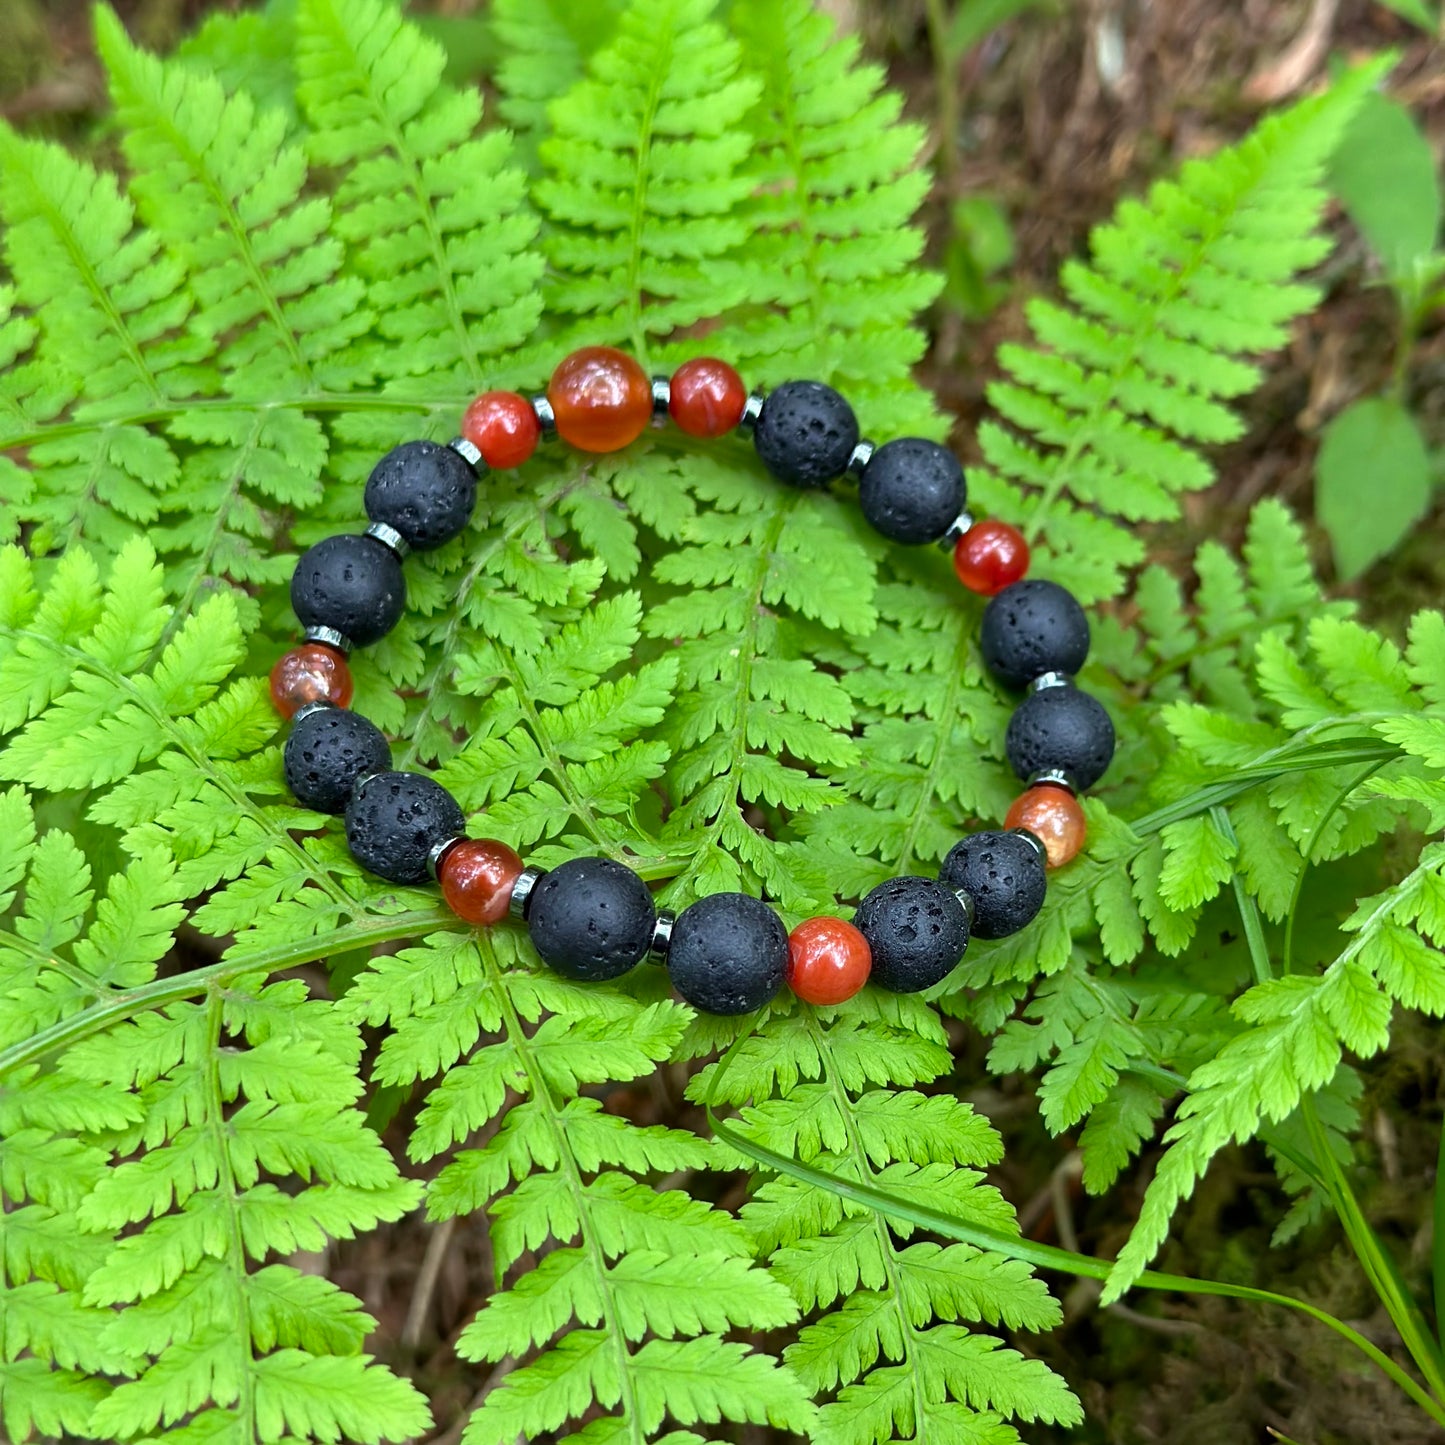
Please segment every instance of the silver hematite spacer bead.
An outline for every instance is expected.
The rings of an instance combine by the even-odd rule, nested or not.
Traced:
[[[1027,840],[1037,853],[1041,862],[1047,864],[1048,858],[1046,846],[1043,841],[1035,833],[1025,828],[1014,828],[1007,831]]]
[[[742,415],[737,426],[737,430],[743,437],[752,437],[765,400],[765,391],[761,388],[756,388],[749,395],[745,403]]]
[[[951,890],[964,909],[969,924],[971,929],[974,920],[975,912],[975,903],[971,894],[963,889],[956,888]]]
[[[476,471],[480,472],[486,470],[480,450],[467,438],[458,436],[447,443],[448,447],[462,457]]]
[[[952,551],[960,540],[975,525],[975,520],[971,513],[964,509],[939,539],[937,544],[942,550]]]
[[[428,872],[433,879],[439,881],[439,869],[444,855],[457,843],[463,840],[458,836],[453,836],[442,840],[432,846],[429,852],[427,862]]]
[[[1029,682],[1025,690],[1029,696],[1048,689],[1060,687],[1069,687],[1073,685],[1073,679],[1071,675],[1060,671],[1049,671],[1040,675]]]
[[[303,638],[306,642],[325,644],[345,654],[349,654],[353,647],[350,639],[336,629],[322,626],[315,626],[304,629]]]
[[[677,915],[669,910],[662,910],[657,914],[647,959],[658,964],[665,964]]]
[[[652,407],[654,417],[665,417],[669,414],[670,406],[670,378],[666,376],[652,376],[651,381]]]
[[[556,425],[555,416],[552,406],[544,392],[531,397],[530,402],[544,438],[550,438],[556,434]]]
[[[365,535],[379,541],[390,550],[400,560],[404,560],[411,550],[410,545],[398,530],[385,522],[373,522],[365,529]]]
[[[860,478],[872,457],[875,450],[875,444],[867,438],[863,438],[856,443],[849,457],[845,471],[856,478]]]
[[[525,921],[531,896],[537,885],[546,874],[548,870],[536,867],[526,867],[518,876],[513,886],[509,904],[509,913],[512,918]]]
[[[332,709],[336,705],[325,699],[320,699],[305,703],[293,713],[290,721],[293,727],[311,715],[318,712]]]
[[[1050,784],[1062,787],[1077,797],[1079,789],[1072,775],[1063,769],[1054,768],[1035,771],[1028,777],[1027,786],[1032,787],[1042,784]]]

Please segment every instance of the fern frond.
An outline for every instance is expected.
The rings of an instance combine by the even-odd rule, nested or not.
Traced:
[[[690,1133],[631,1124],[579,1094],[585,1084],[644,1077],[674,1050],[690,1012],[668,999],[648,1004],[570,983],[523,961],[512,937],[443,937],[384,961],[359,979],[343,1007],[356,1020],[393,1027],[377,1059],[378,1079],[394,1085],[447,1073],[421,1112],[409,1146],[413,1159],[425,1162],[480,1133],[486,1143],[458,1152],[428,1188],[428,1213],[435,1220],[490,1208],[499,1280],[523,1250],[551,1249],[508,1288],[500,1288],[459,1339],[458,1351],[471,1360],[518,1361],[474,1413],[463,1437],[472,1444],[556,1431],[597,1404],[611,1412],[588,1431],[638,1443],[654,1436],[666,1415],[679,1422],[754,1421],[802,1431],[813,1417],[807,1398],[775,1361],[724,1338],[732,1329],[773,1329],[797,1317],[789,1295],[751,1262],[745,1240],[728,1216],[673,1191],[653,1192],[630,1176],[707,1166],[710,1150]],[[730,1280],[727,1288],[698,1293],[697,1279]]]
[[[1282,345],[1290,321],[1315,303],[1317,290],[1294,279],[1324,256],[1329,244],[1314,229],[1324,202],[1323,169],[1353,110],[1384,65],[1362,66],[1329,91],[1265,121],[1240,144],[1184,166],[1177,180],[1156,182],[1146,202],[1127,202],[1091,238],[1092,261],[1066,264],[1061,275],[1066,301],[1035,300],[1028,309],[1037,347],[1003,346],[998,354],[1008,376],[988,389],[1001,421],[981,427],[979,439],[987,466],[974,477],[976,494],[993,513],[1030,518],[1031,531],[1047,543],[1049,571],[1087,601],[1116,594],[1126,570],[1142,559],[1142,545],[1124,524],[1174,517],[1179,493],[1209,485],[1214,471],[1195,448],[1233,439],[1240,425],[1228,402],[1257,386],[1260,374],[1247,357]]]
[[[968,1324],[1040,1331],[1058,1323],[1058,1307],[1028,1266],[963,1245],[907,1243],[912,1227],[790,1178],[765,1179],[741,1215],[802,1310],[811,1316],[784,1357],[810,1391],[832,1395],[820,1412],[820,1434],[828,1440],[873,1442],[980,1431],[1005,1416],[1073,1423],[1082,1417],[1077,1402],[1057,1375]],[[729,1068],[727,1095],[756,1101],[741,1110],[735,1126],[744,1136],[845,1177],[869,1181],[901,1199],[927,1199],[1006,1234],[1017,1229],[1012,1210],[980,1173],[1002,1155],[999,1137],[970,1107],[947,1097],[928,1098],[906,1086],[929,1082],[951,1065],[937,1018],[922,1004],[901,1011],[933,1049],[910,1054],[911,1036],[851,1008],[826,1025],[810,1010],[796,1010],[776,1036],[797,1059],[792,1066],[775,1048],[744,1050]],[[693,1098],[711,1097],[712,1065],[689,1085]],[[855,1071],[863,1059],[868,1076],[902,1090],[870,1092]],[[796,1067],[819,1082],[796,1085]]]
[[[728,309],[745,297],[735,269],[723,261],[749,234],[739,207],[752,185],[741,169],[748,143],[738,124],[757,95],[756,81],[738,74],[739,48],[710,16],[709,0],[638,0],[623,13],[614,39],[591,57],[586,75],[549,109],[551,133],[539,148],[548,172],[534,191],[554,224],[546,239],[552,274],[545,292],[549,310],[587,318],[574,328],[577,336],[626,338],[637,358],[648,366],[657,339]]]

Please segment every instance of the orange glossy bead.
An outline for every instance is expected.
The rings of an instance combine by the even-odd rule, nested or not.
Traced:
[[[1053,784],[1039,784],[1025,791],[1011,806],[1005,818],[1005,827],[1025,829],[1043,841],[1049,868],[1060,868],[1082,851],[1086,838],[1086,819],[1078,799],[1066,788]]]
[[[514,883],[523,870],[522,860],[514,850],[499,841],[488,839],[461,839],[444,853],[438,868],[438,877],[446,905],[463,920],[478,926],[495,924],[507,916]]]
[[[826,1005],[841,1003],[856,994],[866,982],[871,971],[871,951],[865,938],[856,927],[838,918],[820,916],[804,920],[789,935],[789,956],[785,980],[796,996],[809,1004]]]
[[[325,701],[344,708],[350,704],[354,691],[352,678],[344,654],[324,644],[307,642],[279,657],[270,674],[270,692],[273,704],[283,718],[291,718],[297,710],[308,703]]]
[[[684,362],[671,377],[669,391],[669,413],[682,432],[699,437],[714,438],[723,435],[736,427],[741,419],[747,398],[747,392],[741,377],[733,367],[718,359],[703,357]]]
[[[622,449],[635,440],[649,424],[653,409],[651,381],[638,362],[613,347],[598,346],[579,349],[563,359],[552,375],[547,391],[558,434],[572,445],[587,452],[606,453]]]
[[[992,596],[1026,576],[1030,560],[1030,548],[1022,533],[1004,522],[984,520],[974,524],[957,542],[954,549],[954,569],[961,583],[970,590],[984,596]]]
[[[533,455],[540,437],[540,425],[531,403],[517,392],[489,391],[477,397],[469,406],[463,417],[461,431],[464,438],[476,446],[487,466],[494,469],[510,469],[520,466]]]

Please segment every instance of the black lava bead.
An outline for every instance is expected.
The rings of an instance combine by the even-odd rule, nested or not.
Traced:
[[[833,388],[812,380],[783,383],[765,397],[754,430],[754,446],[768,470],[780,480],[804,488],[820,488],[843,474],[859,438],[858,423],[848,402]]]
[[[348,845],[358,862],[369,871],[389,881],[406,884],[420,883],[428,877],[429,851],[438,843],[463,834],[465,821],[461,808],[445,789],[428,777],[390,770],[371,777],[355,789],[344,813]]]
[[[392,551],[378,540],[360,535],[336,535],[315,544],[299,559],[291,583],[292,607],[304,627],[332,627],[356,646],[368,646],[384,637],[401,617],[405,604],[405,585],[400,561]]]
[[[901,438],[882,445],[872,455],[861,476],[858,499],[865,518],[882,535],[899,543],[917,544],[935,541],[943,536],[962,511],[966,497],[965,477],[959,461],[947,448],[922,438]]]
[[[534,946],[544,962],[564,977],[589,982],[612,979],[628,971],[644,957],[650,946],[656,915],[651,893],[635,872],[609,858],[585,857],[567,861],[545,875],[532,892],[527,911],[527,926]]]
[[[1046,893],[1046,868],[1039,849],[1027,839],[1014,832],[987,831],[968,836],[952,847],[940,870],[940,881],[950,888],[961,889],[970,895],[975,905],[970,935],[987,940],[999,939],[1018,932],[1036,917]]]
[[[369,520],[392,526],[414,550],[436,549],[462,532],[468,524],[476,499],[476,475],[471,465],[454,449],[428,441],[413,441],[394,448],[374,468],[365,487],[364,504]]]
[[[1077,600],[1063,587],[1045,580],[1024,580],[1007,587],[990,600],[984,612],[981,629],[981,647],[984,660],[992,674],[1006,685],[1020,688],[1050,670],[1074,675],[1082,666],[1089,650],[1090,632],[1087,616]]]
[[[1017,776],[1024,780],[1039,771],[1057,769],[1066,772],[1081,790],[1092,786],[1104,773],[1112,758],[1116,736],[1108,712],[1094,697],[1071,686],[1048,687],[1025,698],[1014,711],[1005,738],[1006,755]]]
[[[384,735],[365,717],[345,709],[330,707],[312,712],[294,722],[284,748],[283,763],[287,784],[298,801],[308,808],[331,814],[344,812],[356,779],[368,773],[386,771],[390,766],[390,750]]]
[[[674,923],[667,961],[671,981],[682,998],[703,1012],[721,1015],[740,1015],[758,1010],[772,998],[783,982],[788,958],[788,936],[778,916],[764,902],[739,892],[706,896],[682,912]]]
[[[886,989],[901,993],[917,992],[938,983],[954,969],[964,954],[969,938],[969,922],[963,905],[943,882],[922,877],[906,876],[887,881],[872,890],[861,902],[853,922],[866,939],[872,953],[871,980]]]

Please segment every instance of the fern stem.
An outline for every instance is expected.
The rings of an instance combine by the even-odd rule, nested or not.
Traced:
[[[778,496],[766,533],[757,550],[756,567],[747,610],[747,621],[739,642],[736,696],[738,701],[737,717],[729,750],[728,793],[716,816],[708,826],[706,835],[694,853],[688,867],[669,891],[686,892],[696,875],[705,864],[709,851],[720,846],[721,835],[727,824],[728,808],[736,808],[742,762],[748,751],[747,726],[751,695],[752,668],[757,646],[757,622],[763,606],[762,599],[771,570],[775,552],[788,519],[801,492]]]
[[[858,1131],[852,1103],[831,1060],[830,1042],[813,1009],[804,1009],[803,1013],[818,1051],[818,1055],[848,1139],[849,1158],[860,1179],[873,1185],[872,1171]],[[906,1361],[917,1353],[917,1332],[904,1306],[893,1241],[884,1214],[875,1210],[873,1216],[890,1299],[896,1313]],[[914,1402],[914,1439],[921,1444],[927,1438],[925,1424],[928,1402],[924,1391],[921,1371],[915,1369],[911,1373]]]
[[[225,1197],[227,1230],[225,1266],[234,1287],[234,1316],[227,1322],[240,1359],[237,1386],[239,1393],[237,1405],[242,1439],[252,1445],[257,1443],[253,1338],[246,1288],[246,1254],[241,1225],[237,1188],[229,1148],[229,1133],[225,1121],[225,1103],[220,1081],[221,1038],[224,1020],[224,994],[213,983],[209,988],[205,1014],[207,1037],[205,1073],[206,1130],[212,1137],[211,1157],[217,1162],[217,1190]]]
[[[938,712],[933,754],[924,777],[919,797],[905,830],[902,848],[895,862],[898,874],[909,873],[919,832],[928,816],[928,805],[937,795],[938,780],[943,773],[947,748],[946,744],[958,715],[958,699],[963,687],[963,667],[955,667],[948,670],[944,697]],[[961,618],[955,623],[955,632],[961,636],[963,625]]]
[[[408,769],[415,767],[420,760],[419,750],[428,727],[435,721],[444,697],[443,682],[450,669],[451,659],[464,640],[465,607],[458,605],[450,609],[446,626],[441,638],[438,659],[425,693],[421,712],[412,720],[411,733],[397,767]],[[498,551],[535,525],[536,513],[528,510],[519,514],[505,529],[492,529],[475,554],[474,560],[455,590],[460,599],[468,598]],[[580,478],[573,476],[567,482],[536,502],[536,512],[546,513],[580,483]]]
[[[587,1251],[602,1308],[606,1333],[617,1360],[618,1383],[623,1411],[622,1419],[633,1445],[647,1445],[647,1435],[639,1414],[635,1383],[629,1368],[631,1359],[612,1290],[605,1257],[590,1210],[580,1168],[570,1148],[567,1131],[544,1071],[537,1064],[530,1050],[530,1042],[491,949],[482,949],[486,970],[491,979],[509,1041],[532,1084],[531,1097],[544,1106],[557,1155],[572,1192],[582,1241]]]
[[[234,957],[174,977],[159,979],[137,988],[117,992],[103,1003],[89,1008],[0,1051],[0,1077],[71,1046],[131,1017],[207,993],[212,987],[227,984],[248,974],[268,974],[292,969],[350,950],[442,931],[457,922],[453,914],[440,907],[362,920],[313,938]]]
[[[206,411],[235,412],[239,410],[331,413],[366,412],[460,416],[471,397],[463,395],[438,398],[435,394],[415,398],[387,393],[363,394],[310,391],[256,402],[230,397],[189,398],[169,404],[159,397],[155,406],[35,427],[28,431],[0,437],[0,450],[18,451],[57,441],[86,437],[104,431],[131,426],[164,425],[180,418]]]
[[[1325,828],[1350,795],[1390,760],[1383,759],[1366,765],[1332,800],[1329,806],[1317,821],[1301,850],[1301,866],[1296,877],[1286,918],[1282,954],[1282,972],[1287,975],[1292,971],[1294,929],[1305,877],[1312,861],[1314,850]]]
[[[1299,1105],[1318,1165],[1324,1177],[1327,1192],[1351,1248],[1409,1352],[1437,1400],[1445,1404],[1445,1363],[1426,1327],[1418,1307],[1401,1278],[1396,1265],[1369,1224],[1330,1145],[1311,1098],[1307,1095]]]
[[[430,258],[439,282],[438,290],[444,302],[449,324],[474,387],[480,387],[483,375],[478,352],[466,323],[464,312],[456,292],[455,277],[430,196],[423,182],[421,169],[400,128],[376,91],[374,67],[366,63],[358,53],[351,32],[332,5],[327,5],[326,16],[334,44],[350,56],[373,120],[385,134],[392,155],[401,167],[425,231]],[[315,16],[318,6],[310,12]]]
[[[713,1112],[726,1069],[746,1035],[730,1046],[713,1075],[705,1105],[706,1118],[714,1136],[756,1162],[799,1181],[953,1239],[1046,1269],[1084,1278],[1107,1280],[1112,1268],[1110,1262],[1019,1237],[999,1233],[947,1213],[892,1196],[872,1185],[848,1180],[760,1145],[724,1124]],[[1208,1295],[1277,1305],[1301,1312],[1320,1322],[1359,1350],[1435,1422],[1445,1428],[1445,1409],[1370,1339],[1309,1301],[1267,1290],[1146,1270],[1134,1282],[1141,1287],[1172,1292]]]
[[[629,250],[626,290],[628,313],[628,331],[635,358],[645,370],[649,368],[647,336],[642,320],[641,276],[643,223],[647,214],[647,197],[652,133],[664,79],[670,70],[671,29],[663,30],[664,45],[649,70],[647,91],[636,157],[628,240]]]

